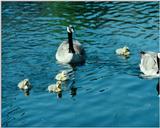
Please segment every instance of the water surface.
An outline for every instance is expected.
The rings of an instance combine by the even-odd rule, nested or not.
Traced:
[[[159,43],[159,2],[2,2],[2,126],[7,127],[21,127],[25,126],[30,127],[37,126],[41,126],[45,127],[50,126],[121,126],[150,126],[158,127],[159,114],[158,110],[159,106],[159,99],[157,95],[156,86],[159,79],[144,79],[140,77],[139,63],[140,59],[139,52],[142,50],[158,51]],[[57,63],[55,56],[56,50],[61,42],[67,38],[66,27],[70,24],[74,25],[76,31],[74,38],[80,41],[83,45],[87,54],[87,59],[85,64],[81,66],[73,67],[69,65],[64,65]],[[72,77],[65,86],[61,99],[55,94],[48,93],[47,89],[48,85],[57,82],[54,78],[57,73],[62,70],[72,70]],[[18,82],[28,77],[33,87],[29,96],[25,96],[17,87]],[[125,45],[131,49],[131,56],[126,59],[115,54],[116,49]]]

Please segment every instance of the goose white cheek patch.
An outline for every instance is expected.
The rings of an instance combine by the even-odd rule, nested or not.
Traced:
[[[67,28],[67,32],[69,32],[70,34],[69,27],[67,27]]]
[[[160,53],[158,53],[158,58],[160,58]]]

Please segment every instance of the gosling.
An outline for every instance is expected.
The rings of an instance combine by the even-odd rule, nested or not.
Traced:
[[[65,81],[69,79],[69,77],[67,71],[62,71],[62,72],[56,75],[55,79],[59,81]]]
[[[26,91],[31,89],[31,85],[29,81],[29,79],[26,79],[22,80],[20,83],[19,81],[18,88],[22,90],[26,90]]]
[[[121,55],[127,57],[130,55],[130,51],[128,47],[126,46],[122,47],[124,48],[120,48],[116,50],[116,54],[119,55]]]
[[[61,81],[57,81],[57,83],[56,84],[52,84],[48,86],[48,91],[50,92],[54,92],[58,93],[62,91],[62,86],[61,88],[62,82]]]

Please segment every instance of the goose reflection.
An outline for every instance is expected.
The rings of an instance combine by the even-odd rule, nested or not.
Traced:
[[[158,81],[156,88],[158,96],[160,97],[160,89],[159,78]]]
[[[74,85],[72,85],[76,82],[74,81],[73,81],[69,88],[70,94],[72,97],[76,96],[77,94],[77,87]],[[64,84],[62,91],[58,92],[57,93],[57,98],[62,98],[63,94],[64,91],[68,91],[67,86],[66,89],[64,88],[65,86]]]

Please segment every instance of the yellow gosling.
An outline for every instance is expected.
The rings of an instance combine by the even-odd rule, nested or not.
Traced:
[[[56,92],[57,93],[62,91],[62,86],[61,88],[62,82],[61,81],[57,81],[57,83],[56,84],[52,84],[48,86],[48,91],[51,92]]]
[[[69,77],[67,73],[67,71],[62,71],[62,72],[56,75],[55,79],[59,81],[65,81],[69,79]]]
[[[116,50],[116,53],[117,55],[128,56],[130,55],[130,51],[128,47],[126,46],[122,47],[124,48],[120,48]]]
[[[29,79],[26,79],[22,80],[20,83],[19,81],[18,88],[22,90],[27,90],[31,89],[31,85],[29,81]]]

